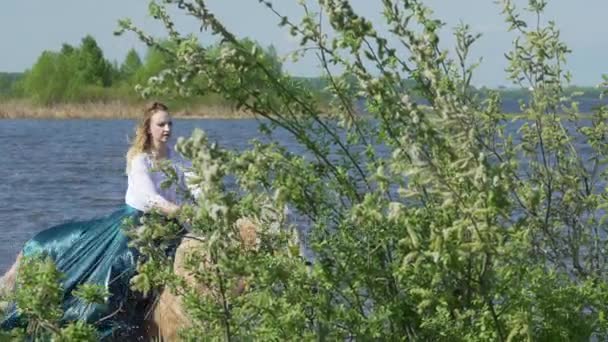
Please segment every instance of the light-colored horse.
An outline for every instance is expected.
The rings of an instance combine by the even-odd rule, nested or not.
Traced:
[[[159,339],[162,341],[175,341],[179,340],[178,334],[179,330],[190,326],[191,322],[183,307],[181,296],[175,294],[164,288],[153,310],[153,313],[147,330],[150,332],[150,337]],[[190,253],[196,250],[200,252],[203,244],[200,240],[190,238],[186,235],[176,250],[174,262],[174,273],[184,278],[187,284],[202,293],[208,290],[197,284],[194,277],[185,267],[186,259]],[[253,248],[257,242],[256,226],[250,219],[242,218],[236,222],[242,244],[244,249]],[[244,282],[240,282],[238,286],[233,291],[238,294],[242,293],[246,286]]]

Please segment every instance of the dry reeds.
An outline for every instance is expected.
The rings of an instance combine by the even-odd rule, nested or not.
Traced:
[[[37,105],[27,100],[13,99],[5,100],[0,98],[0,119],[134,119],[140,116],[145,104],[141,103],[130,103],[121,101],[97,102],[93,102],[70,104],[69,103],[46,106]],[[253,115],[241,110],[236,110],[229,106],[225,105],[198,105],[183,110],[173,111],[173,115],[177,118],[224,119],[232,119],[251,118]]]

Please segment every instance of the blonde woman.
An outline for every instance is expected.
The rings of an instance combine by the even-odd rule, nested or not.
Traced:
[[[125,219],[131,218],[137,220],[145,213],[156,210],[166,215],[172,215],[178,211],[182,202],[181,194],[186,190],[184,179],[184,164],[178,154],[170,150],[169,141],[172,131],[172,120],[166,105],[159,103],[154,103],[146,109],[142,118],[136,128],[136,134],[126,156],[127,164],[128,185],[125,197],[125,206],[107,216],[87,221],[65,223],[42,231],[26,243],[19,257],[40,254],[50,256],[64,276],[62,283],[64,294],[63,302],[64,322],[80,319],[97,324],[102,337],[110,335],[123,324],[117,316],[110,316],[123,305],[129,294],[129,281],[135,271],[137,252],[127,246],[128,239],[122,230]],[[85,283],[104,285],[110,292],[111,296],[105,304],[87,305],[71,294],[72,290]],[[155,165],[164,160],[169,160],[175,168],[180,181],[168,188],[161,188],[160,184],[166,179],[165,173],[155,170]],[[7,315],[0,321],[2,329],[8,329],[25,323],[13,304]],[[17,271],[17,264],[6,274],[5,279],[12,279]]]

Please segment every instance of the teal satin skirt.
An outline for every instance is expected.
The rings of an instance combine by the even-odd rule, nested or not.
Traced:
[[[39,233],[26,243],[22,252],[25,257],[36,254],[47,255],[53,259],[59,271],[63,273],[62,286],[64,292],[63,305],[64,314],[61,322],[82,320],[96,325],[102,337],[110,335],[125,327],[124,315],[111,315],[114,313],[128,311],[134,308],[124,308],[126,301],[134,295],[129,290],[129,281],[135,272],[137,257],[137,250],[128,247],[128,238],[123,231],[126,220],[133,219],[137,225],[143,212],[126,205],[107,216],[85,221],[68,222],[47,229]],[[105,286],[109,291],[110,297],[105,304],[89,304],[72,295],[72,291],[82,284],[95,284]],[[2,320],[0,326],[4,331],[25,324],[14,304]]]

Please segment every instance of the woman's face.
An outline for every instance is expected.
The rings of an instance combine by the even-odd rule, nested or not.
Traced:
[[[149,131],[152,140],[155,145],[167,143],[171,135],[172,124],[171,117],[166,111],[161,110],[153,114],[150,121],[150,127]]]

